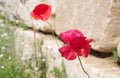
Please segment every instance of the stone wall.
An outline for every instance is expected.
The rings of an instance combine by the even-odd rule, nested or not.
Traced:
[[[2,9],[4,13],[5,16],[9,17],[10,20],[18,22],[23,22],[27,25],[29,26],[27,27],[33,27],[37,30],[41,30],[45,32],[53,32],[54,30],[54,21],[56,9],[57,3],[59,1],[55,0],[11,0],[13,1],[9,0],[3,1],[4,5],[5,4],[2,8],[5,8],[3,9]],[[39,3],[47,3],[51,5],[52,7],[52,13],[51,17],[48,21],[48,23],[44,22],[40,20],[39,21],[35,21],[35,20],[31,18],[30,13],[37,4],[41,4]]]
[[[51,35],[45,35],[42,33],[35,32],[36,37],[36,41],[37,43],[41,40],[43,39],[43,45],[42,43],[41,48],[43,50],[39,51],[37,47],[37,55],[39,56],[42,52],[45,57],[46,65],[47,69],[46,78],[56,78],[54,74],[50,72],[56,67],[59,69],[61,69],[61,66],[62,62],[64,63],[66,71],[65,73],[66,75],[67,76],[63,78],[88,78],[83,72],[83,71],[79,62],[77,58],[75,60],[71,61],[65,60],[67,59],[62,58],[58,50],[62,45],[63,47],[63,42],[62,42],[55,37]],[[82,62],[85,69],[89,74],[91,78],[119,78],[120,70],[119,71],[120,67],[117,64],[116,65],[111,57],[103,58],[99,58],[91,55],[90,54],[88,58],[83,58],[81,57]],[[18,28],[15,33],[16,39],[15,37],[15,42],[17,51],[17,55],[23,60],[27,60],[31,59],[33,64],[35,64],[34,53],[34,46],[33,44],[34,40],[34,35],[32,30],[25,30]],[[20,43],[23,43],[23,40],[25,44],[24,45]],[[18,55],[18,53],[21,53],[21,55]],[[36,46],[39,47],[40,47],[40,46]],[[22,47],[21,49],[19,48]]]
[[[102,52],[110,52],[115,48],[117,48],[118,52],[120,52],[119,48],[120,48],[118,45],[120,44],[120,21],[119,23],[120,16],[120,12],[119,14],[120,8],[120,1],[118,0],[89,0],[85,1],[81,0],[16,0],[12,0],[12,4],[11,5],[11,0],[5,0],[7,1],[2,0],[2,5],[4,2],[4,7],[1,8],[1,10],[5,10],[5,14],[7,14],[10,18],[10,19],[15,21],[18,22],[23,22],[26,24],[30,27],[35,27],[36,30],[40,30],[44,32],[53,32],[55,31],[59,36],[59,33],[65,31],[69,29],[78,29],[84,33],[87,37],[92,38],[95,40],[92,43],[92,48],[95,50]],[[36,5],[40,3],[47,3],[52,5],[52,15],[48,21],[46,22],[40,21],[36,21],[32,19],[31,19],[29,14],[34,7]],[[14,4],[16,5],[13,5]],[[6,9],[3,9],[4,8]]]
[[[57,34],[58,34],[63,31],[65,31],[69,29],[78,29],[82,31],[86,36],[94,39],[94,40],[92,44],[92,48],[98,51],[103,52],[110,52],[114,49],[112,48],[119,48],[118,43],[120,43],[120,20],[119,22],[120,16],[120,12],[119,14],[120,8],[120,1],[118,0],[89,0],[85,1],[81,0],[64,0],[66,1],[61,1],[58,6],[56,13],[56,19],[55,30]]]
[[[49,33],[54,32],[58,35],[62,32],[67,30],[70,29],[78,29],[84,33],[87,37],[95,39],[92,43],[92,48],[96,50],[101,52],[105,52],[109,53],[110,52],[115,48],[117,48],[119,56],[120,56],[120,21],[119,22],[120,16],[120,1],[118,0],[66,0],[2,0],[0,3],[0,13],[6,16],[11,20],[16,22],[23,22],[30,27],[34,27],[37,29],[35,30],[40,30],[43,32],[47,32]],[[66,72],[67,78],[86,78],[77,59],[73,61],[68,61],[62,58],[58,51],[58,48],[64,44],[58,39],[50,34],[45,34],[37,31],[35,32],[36,38],[36,43],[43,39],[44,41],[43,45],[42,46],[41,45],[42,51],[40,52],[37,50],[38,57],[43,51],[43,53],[46,58],[47,68],[47,72],[46,74],[47,78],[55,78],[55,77],[51,72],[55,66],[56,67],[61,68],[62,59],[64,61],[66,68]],[[119,67],[112,61],[111,57],[103,59],[104,58],[98,58],[91,55],[90,55],[88,59],[82,58],[82,61],[85,68],[92,78],[119,78],[120,70],[119,72]],[[35,49],[34,44],[34,34],[33,30],[29,30],[17,29],[15,32],[15,44],[16,54],[23,60],[29,59],[33,59],[33,63],[34,63],[35,57],[34,53]],[[36,5],[40,3],[48,3],[52,5],[52,15],[48,21],[46,22],[40,21],[36,21],[31,18],[29,14],[34,7]],[[40,47],[40,46],[37,46],[37,49]]]

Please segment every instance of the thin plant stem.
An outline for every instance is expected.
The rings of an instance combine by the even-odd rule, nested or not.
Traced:
[[[35,28],[32,17],[30,16],[31,21],[32,21],[33,30],[34,34],[33,32],[34,36],[34,41],[35,53],[35,59],[36,63],[35,66],[38,67],[38,60],[37,55],[37,51],[36,47],[37,49],[36,41]],[[27,6],[26,7],[29,13],[29,10]]]
[[[36,67],[38,67],[38,62],[37,55],[37,51],[36,47],[37,49],[36,42],[36,37],[35,32],[35,28],[33,28],[34,34],[34,41],[35,53],[35,57],[36,63]]]
[[[81,60],[79,56],[78,55],[78,59],[82,68],[83,71],[88,77],[89,78],[91,77],[89,75],[84,68]]]
[[[38,67],[38,62],[37,51],[36,38],[35,32],[35,28],[33,20],[31,16],[30,17],[30,18],[32,22],[33,31],[34,39],[34,45],[35,51],[34,49],[35,61],[35,67]],[[25,2],[22,3],[22,0],[21,1],[21,2],[26,8],[29,14],[29,10],[28,6],[25,5]],[[37,75],[37,72],[35,70],[35,76]],[[37,78],[37,77],[34,77],[36,78]]]
[[[57,36],[54,30],[52,33],[52,35],[55,37],[57,37],[57,39],[55,38],[57,45],[60,46],[57,40],[59,38],[58,34]],[[46,22],[51,28],[52,30],[52,25],[48,22]]]

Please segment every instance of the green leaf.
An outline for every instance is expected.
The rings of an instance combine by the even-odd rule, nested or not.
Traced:
[[[119,58],[118,53],[116,49],[115,48],[112,52],[115,60],[116,62],[120,63],[120,56]]]

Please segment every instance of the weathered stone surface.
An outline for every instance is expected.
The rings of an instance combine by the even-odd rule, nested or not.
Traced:
[[[120,0],[89,0],[85,1],[81,0],[63,0],[65,1],[60,1],[60,2],[57,9],[56,14],[56,19],[55,30],[58,35],[61,32],[65,31],[69,29],[78,29],[82,31],[87,37],[95,39],[94,40],[92,43],[92,48],[98,51],[103,52],[111,52],[113,48],[115,48],[120,47],[118,44],[120,41]]]
[[[0,0],[0,15],[4,15],[4,10],[3,12],[5,5],[5,0]]]
[[[87,71],[90,73],[91,77],[92,78],[119,78],[119,73],[120,73],[119,69],[120,67],[116,65],[111,57],[105,58],[97,58],[93,56],[89,56],[88,59],[83,59],[84,65]]]
[[[39,33],[35,33],[35,38],[34,36],[34,32],[32,30],[28,30],[26,31],[20,28],[18,28],[15,32],[15,45],[16,55],[18,55],[22,60],[26,60],[27,59],[28,60],[36,58],[35,57],[35,50],[34,39],[34,37],[37,45],[37,42],[38,42],[45,37],[44,36],[44,35]],[[36,48],[37,48],[37,50],[36,50],[38,55],[41,53],[38,52],[38,47],[39,49],[38,45]]]
[[[36,49],[38,57],[40,57],[41,53],[42,53],[44,57],[45,55],[45,59],[47,68],[46,78],[55,78],[55,76],[52,72],[55,66],[56,67],[60,69],[61,68],[62,58],[59,53],[58,51],[59,45],[64,44],[61,41],[57,40],[58,39],[54,37],[49,35],[43,35],[45,34],[35,32],[35,36],[37,47]],[[35,65],[34,66],[35,62],[35,53],[34,38],[34,32],[31,30],[25,30],[18,28],[15,32],[15,46],[16,54],[20,59],[24,61],[25,60],[31,60],[33,64],[34,67]],[[40,47],[40,44],[39,44],[41,40],[43,40],[43,43]],[[39,48],[43,49],[40,52]]]
[[[42,51],[43,53],[46,58],[47,70],[46,78],[55,78],[55,76],[50,72],[53,71],[54,67],[59,67],[57,68],[61,69],[62,60],[64,62],[66,69],[66,78],[87,78],[87,77],[83,72],[82,70],[79,62],[78,59],[71,61],[69,61],[61,57],[60,53],[58,52],[58,48],[64,45],[63,44],[63,43],[56,38],[52,36],[48,35],[44,35],[41,33],[36,33],[37,42],[38,41],[42,39],[44,39],[43,43],[42,47],[41,45]],[[91,78],[119,78],[120,71],[120,67],[116,65],[111,57],[105,58],[98,58],[91,55],[87,58],[81,58],[82,60],[83,65],[85,69],[89,74]],[[16,42],[15,42],[17,46],[16,45],[16,50],[19,50],[19,53],[23,52],[24,56],[25,59],[33,58],[32,53],[35,54],[33,53],[34,51],[34,46],[32,44],[34,40],[33,40],[34,38],[33,31],[29,30],[24,30],[24,31],[20,29],[19,29],[14,33],[16,33],[15,38],[16,38]],[[23,37],[24,39],[23,38],[25,45],[23,46],[20,44],[23,42],[22,39]],[[20,49],[25,49],[21,51],[19,49],[20,47],[24,47]],[[28,45],[28,47],[25,46]],[[18,51],[17,52],[18,54]],[[28,57],[29,55],[29,58]]]
[[[119,45],[120,47],[120,43],[119,41],[117,49],[118,53],[119,58],[120,56],[120,49]]]
[[[53,32],[54,30],[54,22],[55,24],[54,19],[55,19],[54,15],[56,11],[57,1],[58,0],[6,0],[5,3],[4,11],[5,11],[7,16],[9,16],[10,20],[12,20],[18,22],[23,22],[29,26],[29,27],[33,27],[37,30],[41,30],[45,32]],[[52,7],[52,15],[48,21],[46,22],[40,21],[42,20],[37,21],[33,19],[30,17],[30,13],[37,4],[41,4],[39,3],[47,3],[51,5]]]

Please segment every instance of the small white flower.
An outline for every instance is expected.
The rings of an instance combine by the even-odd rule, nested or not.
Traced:
[[[4,24],[2,23],[1,22],[0,27],[4,27]]]
[[[8,33],[3,33],[1,36],[2,38],[8,35],[6,34]]]
[[[3,54],[0,54],[0,58],[3,57]]]
[[[24,61],[24,59],[25,58],[21,57],[21,60]]]
[[[38,71],[38,67],[35,67],[35,71]]]
[[[4,46],[0,49],[4,50],[6,48]]]
[[[8,59],[11,60],[11,57],[9,55]]]
[[[42,59],[43,63],[45,60],[46,59]]]
[[[6,67],[2,66],[0,67],[3,69]]]
[[[24,45],[24,42],[20,43],[23,45]]]

